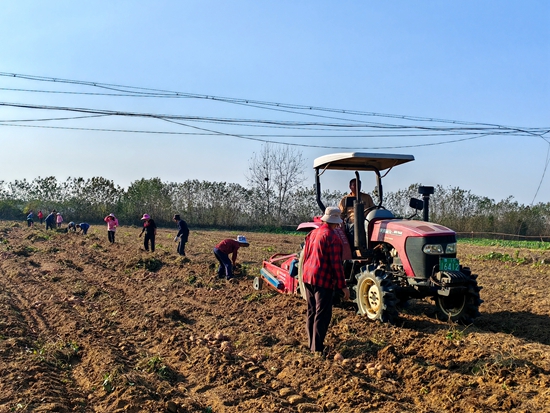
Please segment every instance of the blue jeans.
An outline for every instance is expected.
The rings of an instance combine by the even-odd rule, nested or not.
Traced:
[[[232,263],[227,254],[224,253],[217,248],[214,248],[213,252],[220,264],[218,268],[218,277],[222,278],[224,275],[227,279],[231,279],[233,277],[232,270]]]

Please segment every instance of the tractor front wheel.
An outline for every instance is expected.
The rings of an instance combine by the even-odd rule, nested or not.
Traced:
[[[447,296],[439,296],[435,297],[435,302],[438,314],[438,318],[444,321],[452,321],[467,325],[472,324],[474,319],[480,315],[479,311],[479,307],[482,302],[479,292],[482,288],[477,285],[476,276],[471,274],[469,268],[461,268],[461,272],[467,275],[469,279],[466,286],[466,290],[463,294],[459,294]]]
[[[358,314],[367,316],[371,320],[379,320],[382,322],[393,322],[397,316],[395,288],[390,275],[380,268],[373,271],[369,271],[364,267],[359,274],[356,275],[357,281],[357,285],[353,287],[356,293],[356,297],[355,301],[358,307]]]

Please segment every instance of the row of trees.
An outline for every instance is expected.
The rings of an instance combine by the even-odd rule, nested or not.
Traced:
[[[114,213],[122,224],[139,224],[143,213],[151,214],[159,225],[170,225],[174,213],[180,213],[190,225],[197,227],[269,228],[291,226],[309,220],[321,212],[316,202],[314,188],[303,187],[304,160],[300,152],[287,146],[275,148],[266,144],[250,159],[247,177],[248,187],[233,183],[190,180],[183,182],[162,182],[160,178],[135,180],[126,190],[101,176],[89,179],[69,178],[62,183],[54,177],[38,178],[31,180],[0,181],[0,219],[24,219],[28,212],[41,210],[45,213],[54,209],[61,212],[66,220],[100,223],[107,214]],[[525,206],[518,203],[511,197],[497,202],[488,198],[475,195],[467,190],[437,186],[430,200],[430,220],[449,227],[458,232],[471,232],[502,233],[523,236],[550,236],[550,203]],[[410,197],[418,197],[418,183],[405,189],[386,193],[383,205],[397,216],[408,217],[414,212],[409,206]],[[323,191],[322,198],[325,205],[337,205],[344,193],[337,191]],[[373,198],[378,204],[377,193],[373,190]]]
[[[274,202],[274,196],[267,200],[265,191],[245,187],[234,183],[188,180],[182,183],[170,182],[162,182],[160,178],[142,179],[135,181],[125,190],[112,181],[99,177],[89,179],[77,178],[69,178],[64,182],[59,182],[54,177],[40,178],[31,181],[19,180],[8,183],[0,181],[0,219],[25,219],[28,212],[41,210],[45,213],[54,209],[62,213],[66,221],[101,223],[106,215],[113,212],[122,224],[140,224],[140,217],[145,213],[151,214],[159,225],[172,225],[171,219],[174,213],[180,213],[190,225],[205,227],[271,227],[289,225],[309,220],[320,212],[315,202],[315,193],[312,189],[297,188],[285,194],[285,201]],[[326,191],[325,195],[333,205],[340,199],[342,193]]]
[[[320,212],[315,200],[315,189],[296,186],[277,196],[272,195],[277,191],[264,188],[245,187],[233,183],[190,180],[181,183],[171,182],[162,182],[160,178],[142,179],[135,181],[125,190],[112,181],[99,177],[89,179],[71,178],[61,183],[54,177],[39,178],[29,181],[23,180],[7,183],[0,180],[0,219],[24,219],[28,212],[41,210],[45,212],[55,209],[63,214],[66,220],[100,223],[107,214],[113,212],[123,224],[139,224],[142,213],[150,213],[160,225],[171,225],[171,218],[174,213],[180,213],[190,225],[204,227],[260,228],[290,226],[309,220]],[[489,232],[513,234],[525,236],[550,236],[550,203],[540,203],[533,206],[524,206],[510,198],[497,202],[489,198],[477,196],[466,190],[437,186],[430,200],[430,220],[452,228],[458,232]],[[418,197],[418,183],[405,189],[385,194],[384,206],[398,216],[405,217],[411,216],[414,212],[408,205],[411,197]],[[322,197],[325,205],[336,205],[343,194],[337,191],[324,191]]]

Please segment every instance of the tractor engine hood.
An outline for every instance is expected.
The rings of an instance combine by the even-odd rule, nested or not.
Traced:
[[[373,225],[371,240],[383,242],[385,241],[390,242],[396,239],[405,239],[409,237],[451,236],[455,236],[456,234],[453,230],[438,224],[422,221],[398,219],[396,220],[384,220],[376,221]]]

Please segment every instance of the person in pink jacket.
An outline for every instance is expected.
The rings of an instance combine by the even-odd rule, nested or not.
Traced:
[[[63,219],[62,215],[59,213],[56,214],[56,219],[57,227],[60,228],[63,221]]]
[[[110,214],[104,218],[104,220],[107,224],[108,232],[108,238],[110,243],[114,243],[115,241],[115,231],[119,224],[117,219],[113,213]]]

